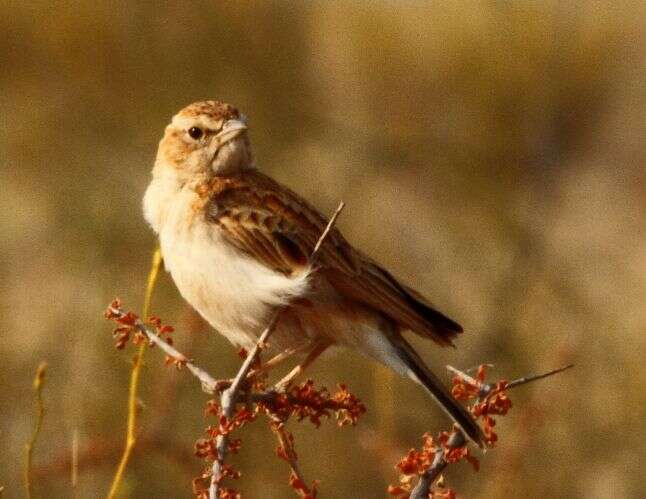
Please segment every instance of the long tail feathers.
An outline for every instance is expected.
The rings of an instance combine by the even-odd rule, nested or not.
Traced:
[[[404,338],[398,337],[393,343],[401,359],[410,371],[409,376],[419,383],[429,392],[442,408],[460,427],[469,438],[480,447],[484,448],[484,435],[482,429],[475,421],[472,416],[460,403],[456,401],[438,378],[425,364],[412,347],[408,344]]]

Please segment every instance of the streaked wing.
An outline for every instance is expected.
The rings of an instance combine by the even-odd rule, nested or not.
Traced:
[[[220,227],[230,243],[275,271],[290,275],[303,271],[309,264],[309,257],[327,222],[319,212],[291,191],[264,175],[254,170],[229,177],[216,179],[211,189],[212,194],[206,209],[207,219]],[[374,262],[351,247],[337,229],[333,227],[318,253],[316,265],[339,293],[382,312],[403,327],[442,344],[451,344],[451,338],[463,330],[458,324],[435,310],[426,300],[413,290],[401,284],[387,271]]]
[[[256,171],[247,171],[236,175],[216,179],[217,184],[211,189],[213,193],[206,208],[207,219],[222,228],[230,243],[249,254],[273,270],[289,275],[302,271],[309,266],[309,258],[328,221],[314,208],[303,201],[294,193],[266,176]],[[322,267],[332,265],[346,272],[353,272],[351,256],[345,249],[350,247],[338,231],[332,228],[320,250],[318,264]]]

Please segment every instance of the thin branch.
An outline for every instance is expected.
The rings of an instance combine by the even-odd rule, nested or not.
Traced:
[[[540,374],[526,377],[523,377],[510,382],[507,386],[507,390],[508,389],[521,385],[548,377],[557,374],[573,367],[574,367],[574,364],[571,364],[564,366],[545,373]]]
[[[261,350],[272,332],[284,307],[280,307],[274,313],[269,323],[264,330],[252,350],[248,355],[229,388],[223,391],[220,398],[223,415],[228,419],[232,417],[241,385],[246,379]],[[217,458],[213,461],[211,483],[209,489],[209,499],[215,499],[219,498],[220,485],[223,475],[223,468],[229,442],[227,434],[221,434],[216,437]],[[310,256],[310,263],[314,262],[321,247],[345,205],[343,201],[341,201],[320,236]]]
[[[263,331],[261,335],[239,370],[230,387],[223,391],[221,398],[223,406],[231,406],[235,402],[236,396],[243,382],[246,378],[262,349],[263,349],[277,322],[281,309],[275,311],[269,323]]]
[[[32,470],[33,450],[41,430],[45,412],[44,404],[42,396],[42,390],[44,385],[47,363],[41,362],[37,369],[33,383],[33,388],[36,394],[37,410],[37,415],[31,437],[25,446],[26,459],[25,468],[25,482],[27,497],[30,499],[33,495],[33,484],[31,480]]]
[[[464,372],[450,365],[446,365],[446,369],[453,374],[460,377],[468,383],[475,386],[480,385],[480,382],[474,378],[470,376]]]
[[[296,453],[285,429],[283,421],[275,421],[275,424],[271,426],[277,437],[279,444],[285,452],[285,456],[291,469],[299,479],[304,480],[298,466]]]
[[[426,472],[421,475],[418,482],[410,495],[410,499],[428,499],[431,488],[449,462],[445,459],[445,454],[444,449],[440,446],[436,452],[432,463]],[[457,431],[451,434],[447,443],[447,448],[458,448],[464,446],[467,442],[465,437],[462,431]]]
[[[342,201],[341,201],[329,221],[325,229],[322,233],[318,240],[310,257],[310,262],[314,261],[322,245],[328,234],[335,224],[338,217],[344,208],[346,204]]]
[[[134,327],[146,336],[150,344],[154,344],[175,360],[179,361],[180,365],[184,366],[200,381],[205,392],[212,394],[216,392],[218,388],[223,382],[215,379],[206,371],[193,363],[193,361],[180,352],[171,345],[162,339],[159,335],[155,333],[153,328],[146,325],[141,319],[137,318],[133,323]],[[117,320],[127,315],[122,309],[111,306],[107,308],[114,316]]]
[[[298,465],[297,456],[293,444],[293,436],[291,439],[289,434],[285,429],[284,422],[275,418],[270,426],[276,435],[278,440],[280,452],[279,456],[286,460],[292,473],[292,479],[296,480],[299,486],[292,486],[301,497],[313,497],[312,492],[307,486],[307,482]],[[316,481],[312,488],[316,489]]]
[[[410,499],[421,499],[428,498],[431,491],[432,486],[449,463],[445,458],[444,448],[440,445],[435,454],[432,464],[420,477],[410,496]],[[463,372],[447,364],[446,368],[452,373],[460,377],[470,384],[481,387],[479,396],[482,401],[494,388],[495,384],[482,383]],[[521,385],[559,373],[573,367],[573,363],[566,366],[541,374],[517,379],[508,383],[506,389]],[[462,431],[455,425],[455,430],[451,435],[446,445],[446,449],[454,449],[462,447],[467,443],[467,441]]]
[[[132,326],[145,335],[150,344],[154,344],[175,360],[197,378],[205,392],[211,394],[222,393],[225,388],[231,388],[235,380],[225,379],[217,380],[174,347],[165,341],[152,328],[138,318],[133,321]],[[298,403],[302,401],[285,390],[277,390],[276,387],[260,392],[244,393],[237,387],[235,403],[245,400],[254,403],[264,403],[270,405],[276,400],[277,395],[284,396],[290,404]],[[111,313],[114,319],[118,320],[127,316],[123,309],[109,306],[107,310]],[[263,372],[267,363],[263,363],[257,370],[249,369],[245,379],[251,379],[258,374]],[[293,349],[297,353],[300,349]],[[249,355],[245,361],[250,358]]]
[[[567,365],[541,374],[519,378],[508,383],[506,387],[508,389],[512,388],[548,377],[562,372],[575,366],[573,364],[569,364]],[[446,369],[450,372],[462,378],[469,383],[476,386],[481,384],[481,383],[465,373],[447,364]],[[486,396],[492,389],[494,385],[486,384],[482,384],[479,395],[481,399]]]
[[[75,428],[73,432],[72,442],[71,457],[71,479],[72,497],[77,497],[78,488],[78,481],[79,449],[79,433],[78,428]]]
[[[129,389],[128,404],[128,416],[125,447],[107,497],[113,499],[116,495],[121,484],[128,461],[136,442],[137,418],[137,393],[140,373],[146,346],[143,342],[139,347],[137,352],[133,360]],[[143,317],[148,316],[152,295],[157,279],[162,260],[161,250],[157,247],[153,254],[150,271],[148,276],[143,311]]]
[[[281,309],[277,309],[272,318],[240,368],[230,387],[223,391],[220,398],[223,415],[229,420],[232,417],[241,384],[246,377],[276,325]],[[211,483],[209,490],[209,498],[216,499],[219,497],[219,486],[222,479],[222,473],[228,447],[229,441],[227,434],[221,434],[216,437],[217,458],[213,461]]]

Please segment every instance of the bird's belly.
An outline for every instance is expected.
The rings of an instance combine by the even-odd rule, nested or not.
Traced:
[[[160,242],[165,264],[183,297],[219,332],[235,345],[250,348],[270,319],[273,309],[288,302],[292,298],[304,294],[307,287],[307,274],[291,278],[271,270],[230,245],[215,226],[194,224],[179,230],[172,230],[166,227],[160,232]]]

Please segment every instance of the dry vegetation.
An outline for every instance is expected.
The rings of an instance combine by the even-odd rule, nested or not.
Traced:
[[[340,197],[349,205],[339,224],[348,238],[427,295],[467,329],[454,352],[415,342],[438,372],[444,364],[468,366],[485,361],[497,365],[493,375],[534,372],[575,361],[577,369],[545,385],[532,384],[514,394],[515,409],[506,417],[501,446],[482,460],[479,475],[464,466],[451,467],[446,480],[465,497],[638,497],[644,486],[639,453],[646,441],[639,430],[625,446],[627,429],[640,429],[646,416],[644,405],[646,329],[646,177],[643,120],[646,104],[644,7],[626,2],[553,2],[410,4],[404,8],[390,1],[364,8],[357,3],[204,2],[151,5],[97,1],[85,4],[9,1],[0,5],[0,105],[3,125],[0,129],[0,266],[3,331],[0,346],[0,488],[8,499],[23,494],[24,447],[33,430],[32,378],[40,360],[47,360],[46,415],[34,454],[33,485],[36,496],[71,497],[72,442],[78,434],[78,497],[104,496],[124,444],[129,361],[113,347],[100,313],[117,292],[127,304],[139,304],[154,238],[140,216],[140,202],[162,128],[176,108],[207,96],[234,102],[249,115],[259,165],[330,213]],[[304,476],[318,478],[320,497],[381,497],[396,472],[392,467],[425,432],[447,427],[447,421],[418,387],[353,354],[341,352],[320,361],[309,375],[328,387],[347,380],[369,410],[352,431],[293,427]],[[123,497],[187,497],[187,486],[200,464],[188,446],[207,424],[199,409],[204,398],[188,375],[160,368],[152,355],[142,366],[139,441],[124,479]],[[239,367],[233,349],[184,306],[168,277],[161,276],[153,310],[177,327],[176,347],[218,377],[232,376]],[[283,498],[290,494],[282,463],[243,452],[232,461],[245,475],[238,488],[249,497]],[[245,446],[274,449],[275,437],[257,424],[245,429]]]

